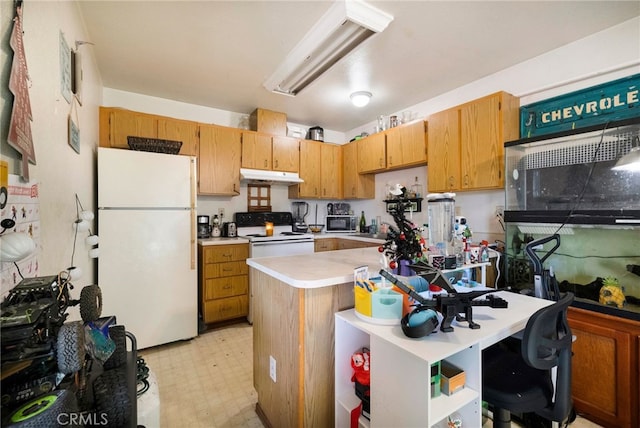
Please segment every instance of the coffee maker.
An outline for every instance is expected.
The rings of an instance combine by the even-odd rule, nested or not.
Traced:
[[[203,239],[210,238],[211,230],[209,224],[209,215],[197,215],[197,235],[198,239]]]
[[[307,216],[309,207],[307,202],[292,202],[292,211],[293,220],[292,231],[306,233],[308,229],[308,226],[305,222],[305,217]]]

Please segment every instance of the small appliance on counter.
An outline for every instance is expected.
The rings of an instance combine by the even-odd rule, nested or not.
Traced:
[[[216,213],[213,217],[212,221],[211,230],[211,237],[219,237],[221,236],[221,232],[220,221],[217,214]]]
[[[197,235],[198,239],[205,239],[210,238],[211,234],[211,229],[209,225],[209,216],[205,215],[197,215]]]
[[[293,220],[292,231],[297,232],[306,233],[308,230],[308,226],[305,222],[305,219],[308,213],[309,207],[308,202],[292,202],[292,209]]]
[[[325,220],[326,230],[327,233],[354,233],[358,231],[358,217],[351,215],[327,215]]]
[[[236,237],[237,235],[237,230],[236,223],[234,222],[224,222],[222,226],[222,237]]]

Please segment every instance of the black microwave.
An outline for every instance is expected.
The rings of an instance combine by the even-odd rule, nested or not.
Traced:
[[[358,220],[356,216],[346,215],[327,215],[326,218],[326,232],[341,232],[343,233],[356,232],[357,228]]]

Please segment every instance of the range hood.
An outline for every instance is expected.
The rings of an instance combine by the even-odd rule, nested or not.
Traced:
[[[298,173],[275,171],[250,169],[240,168],[240,177],[242,182],[255,182],[267,184],[295,184],[305,182],[299,177]]]

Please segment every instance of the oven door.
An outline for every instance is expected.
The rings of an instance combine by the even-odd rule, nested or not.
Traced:
[[[305,254],[309,254],[314,252],[314,244],[313,240],[305,239],[307,240],[272,240],[257,242],[252,242],[250,246],[250,258],[265,257],[274,257],[298,255]]]

